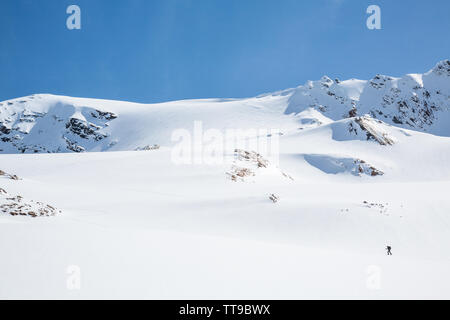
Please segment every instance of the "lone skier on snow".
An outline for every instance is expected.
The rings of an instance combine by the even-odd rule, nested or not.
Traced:
[[[392,255],[391,249],[392,250],[391,246],[387,246],[386,248],[387,252],[387,255]]]

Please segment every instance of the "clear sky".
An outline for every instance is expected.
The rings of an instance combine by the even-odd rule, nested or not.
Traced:
[[[300,85],[309,79],[315,80],[326,74],[333,78],[357,78],[368,79],[379,73],[399,76],[408,73],[428,71],[436,62],[450,57],[450,0],[419,1],[415,0],[216,0],[0,0],[0,101],[36,93],[50,93],[75,96],[145,102],[155,102],[191,98],[228,97],[247,97]],[[382,30],[368,30],[366,26],[366,9],[371,3],[381,6]],[[66,26],[66,9],[71,3],[81,7],[82,30],[68,30]]]

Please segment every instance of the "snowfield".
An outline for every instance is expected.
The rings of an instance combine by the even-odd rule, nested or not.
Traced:
[[[151,105],[47,95],[36,95],[0,103],[0,298],[63,299],[99,298],[198,299],[313,299],[317,298],[396,299],[450,299],[450,293],[450,112],[450,61],[439,62],[430,72],[396,78],[378,75],[371,80],[332,80],[326,77],[297,88],[246,99],[216,99],[180,101]],[[173,160],[181,135],[173,133],[190,133],[194,150],[199,129],[203,157],[206,150],[223,150],[222,162],[196,161],[195,149],[184,164]],[[267,154],[253,148],[254,142],[276,137],[278,152]],[[234,146],[225,132],[231,129],[247,130],[251,134]],[[223,139],[207,139],[205,132],[223,133]],[[386,245],[392,246],[393,256],[386,256]]]

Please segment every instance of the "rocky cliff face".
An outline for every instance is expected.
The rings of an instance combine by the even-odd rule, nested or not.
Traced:
[[[395,78],[378,75],[370,81],[361,95],[358,106],[358,112],[370,114],[373,117],[395,125],[411,129],[434,133],[441,133],[443,128],[437,128],[438,121],[442,113],[448,113],[450,109],[450,61],[446,60],[439,63],[429,72],[425,74],[415,74],[407,75],[401,78]]]
[[[78,107],[68,104],[54,103],[42,96],[31,96],[18,100],[0,103],[0,152],[9,153],[33,153],[44,152],[48,153],[61,152],[82,152],[97,145],[104,146],[103,140],[109,137],[107,128],[110,122],[118,117],[111,112],[103,111],[88,107]]]
[[[450,60],[445,60],[440,62],[430,71],[424,74],[411,74],[398,78],[382,75],[377,75],[369,81],[353,80],[339,81],[324,77],[319,81],[308,83],[295,89],[285,113],[298,113],[308,108],[312,108],[334,120],[338,120],[344,117],[362,116],[367,114],[390,124],[410,129],[422,131],[440,135],[449,135],[447,118],[449,118],[450,108]]]

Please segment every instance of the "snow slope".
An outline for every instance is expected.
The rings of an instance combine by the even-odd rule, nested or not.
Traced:
[[[386,175],[372,178],[366,175],[359,177],[349,173],[327,174],[308,164],[300,153],[284,154],[279,165],[293,177],[294,181],[277,174],[261,172],[259,178],[249,182],[234,182],[226,178],[226,168],[218,166],[171,165],[170,150],[162,149],[158,151],[45,155],[2,155],[2,166],[20,175],[24,180],[4,180],[1,185],[10,193],[46,202],[64,211],[55,217],[35,218],[0,216],[2,263],[0,267],[0,297],[5,298],[449,298],[450,281],[448,274],[450,263],[449,218],[450,202],[447,196],[450,172],[447,166],[439,180],[432,176],[421,180],[423,173],[416,171],[410,178],[407,171],[419,161],[403,166],[396,162],[389,171],[390,162],[373,158],[369,160],[384,169]],[[67,268],[74,265],[81,269],[81,290],[69,290]],[[367,285],[374,266],[382,271],[379,290]],[[383,247],[388,244],[393,245],[394,256],[386,257]],[[276,205],[268,199],[270,193],[276,193],[281,199]],[[362,156],[357,147],[345,153]],[[444,165],[438,159],[430,165]],[[338,145],[329,147],[335,152]]]
[[[292,298],[450,298],[450,200],[447,195],[450,184],[450,134],[445,123],[448,116],[448,65],[445,60],[428,73],[388,79],[335,81],[327,78],[297,88],[247,99],[217,99],[182,101],[148,105],[112,101],[39,95],[3,102],[0,108],[0,139],[6,138],[0,145],[0,206],[16,201],[14,208],[0,213],[0,298],[174,298],[178,299],[217,298],[271,299]],[[200,120],[203,131],[211,128],[223,133],[229,129],[272,129],[279,142],[279,153],[269,155],[244,148],[252,142],[267,137],[263,131],[254,130],[239,150],[227,145],[223,161],[178,164],[174,160],[174,130],[183,129],[194,134]],[[43,217],[9,214],[22,203],[30,205],[24,209],[58,208]],[[426,89],[431,96],[412,105],[408,99]],[[72,288],[73,270],[80,270],[80,289]],[[392,118],[404,119],[417,116],[416,121],[397,123]],[[393,246],[393,256],[385,256],[385,245]],[[383,105],[383,98],[392,94],[393,103]],[[162,146],[144,151],[133,151],[154,144]],[[272,193],[280,198],[276,204],[268,198]],[[434,117],[426,117],[425,101]],[[204,136],[201,145],[212,147]],[[401,99],[408,107],[396,107]],[[212,140],[214,146],[224,141]]]

